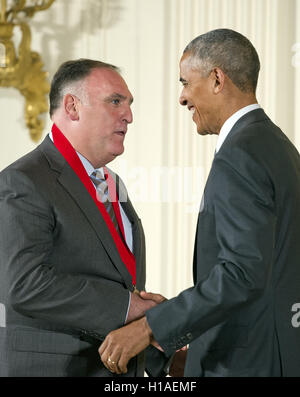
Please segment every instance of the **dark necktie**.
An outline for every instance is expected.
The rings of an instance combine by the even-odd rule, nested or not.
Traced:
[[[98,193],[98,195],[101,201],[104,205],[117,231],[121,237],[122,237],[120,229],[117,220],[112,203],[110,200],[107,182],[106,182],[105,178],[103,178],[101,173],[98,171],[94,171],[90,176],[91,179],[95,186]]]

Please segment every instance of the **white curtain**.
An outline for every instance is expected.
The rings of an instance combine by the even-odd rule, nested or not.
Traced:
[[[180,84],[178,63],[184,47],[196,36],[212,29],[223,27],[238,30],[252,41],[259,54],[262,65],[257,94],[259,102],[273,120],[300,149],[300,118],[298,110],[300,103],[300,26],[296,22],[300,20],[300,0],[294,0],[71,0],[57,0],[50,9],[36,15],[32,20],[32,49],[41,53],[50,79],[61,62],[70,59],[88,57],[116,64],[122,68],[123,74],[135,99],[133,104],[134,120],[127,133],[125,154],[110,164],[126,182],[132,200],[143,222],[147,240],[147,289],[162,293],[169,298],[192,285],[192,258],[197,215],[203,189],[212,161],[216,140],[216,136],[202,137],[197,135],[189,113],[179,105]],[[16,90],[0,87],[1,152],[0,169],[35,147],[28,134],[24,121],[23,110],[24,100]],[[52,124],[47,120],[44,136]]]

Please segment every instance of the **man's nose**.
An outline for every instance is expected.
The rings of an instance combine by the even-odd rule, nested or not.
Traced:
[[[182,92],[179,98],[179,102],[182,106],[186,106],[187,105],[187,101]]]
[[[127,122],[128,124],[132,123],[133,119],[133,114],[131,108],[132,107],[128,107],[125,112],[124,115],[123,120]]]

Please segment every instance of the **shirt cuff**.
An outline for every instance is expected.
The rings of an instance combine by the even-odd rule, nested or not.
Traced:
[[[129,293],[129,300],[128,304],[127,313],[125,319],[124,324],[125,326],[128,317],[129,311],[131,300],[131,295],[130,291],[128,291]]]

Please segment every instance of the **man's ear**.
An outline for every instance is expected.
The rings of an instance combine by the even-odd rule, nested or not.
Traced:
[[[73,121],[78,121],[79,119],[79,110],[78,103],[79,99],[74,95],[70,94],[66,94],[64,97],[63,102],[64,109],[68,117]]]
[[[224,86],[225,80],[225,73],[219,68],[217,67],[212,70],[212,77],[214,82],[214,86],[213,89],[215,94],[217,94],[222,91]]]

